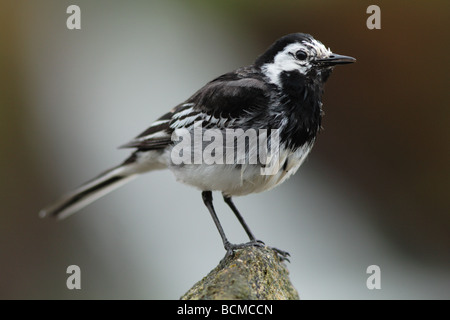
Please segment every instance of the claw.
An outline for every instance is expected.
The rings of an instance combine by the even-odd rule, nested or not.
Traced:
[[[259,240],[253,240],[246,243],[236,244],[232,244],[228,242],[224,246],[227,251],[227,252],[236,250],[248,247],[254,246],[259,247],[263,247],[265,246],[264,242],[263,242]]]
[[[290,257],[290,254],[286,251],[281,250],[277,248],[272,247],[268,247],[271,249],[275,252],[279,260],[283,262],[286,261],[290,263],[290,260],[287,258]]]
[[[229,242],[225,243],[226,256],[234,255],[234,251],[240,249],[252,246],[259,247],[265,247],[265,243],[262,241],[256,239],[246,243],[237,244],[233,244]],[[284,251],[277,248],[271,247],[268,246],[268,248],[274,251],[278,259],[283,262],[286,261],[290,262],[291,261],[287,258],[291,256],[290,255],[287,251]]]

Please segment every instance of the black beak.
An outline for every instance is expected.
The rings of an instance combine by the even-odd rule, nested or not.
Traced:
[[[328,67],[328,66],[332,66],[342,64],[346,64],[353,63],[357,60],[355,58],[348,56],[336,54],[332,53],[329,57],[322,59],[317,59],[315,60],[317,64]]]

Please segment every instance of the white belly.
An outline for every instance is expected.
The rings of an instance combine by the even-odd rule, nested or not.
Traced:
[[[168,167],[174,174],[177,180],[184,183],[198,188],[203,191],[220,191],[226,195],[231,196],[237,196],[260,192],[271,189],[284,181],[289,177],[296,172],[305,159],[313,145],[307,144],[293,152],[286,150],[281,151],[279,157],[278,166],[270,166],[263,169],[260,164],[254,165],[244,164],[240,165],[228,164],[215,164],[211,165],[203,164],[185,164],[177,165],[169,164]],[[262,170],[266,170],[265,174]]]

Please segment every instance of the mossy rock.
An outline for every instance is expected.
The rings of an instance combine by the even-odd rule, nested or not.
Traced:
[[[252,246],[237,250],[233,254],[226,256],[208,275],[198,282],[185,294],[180,298],[183,300],[298,300],[299,296],[296,290],[292,285],[289,279],[289,273],[285,263],[280,260],[275,251],[268,247],[256,247]]]

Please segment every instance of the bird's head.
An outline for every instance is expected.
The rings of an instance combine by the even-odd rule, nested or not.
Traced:
[[[325,82],[335,65],[352,63],[356,61],[353,57],[335,54],[331,50],[327,48],[319,41],[313,38],[311,35],[302,33],[294,33],[285,36],[279,39],[268,48],[268,50],[256,59],[255,64],[265,75],[271,83],[282,86],[280,77],[284,73],[296,73],[315,81]]]

